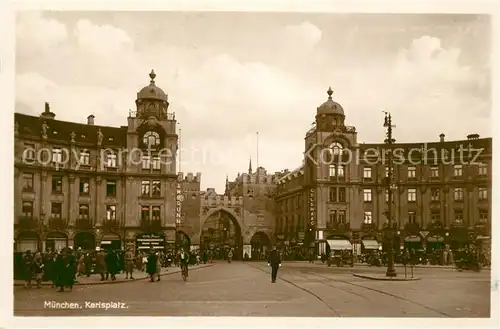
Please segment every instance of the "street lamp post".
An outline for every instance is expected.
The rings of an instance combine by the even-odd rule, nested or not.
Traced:
[[[392,178],[393,172],[392,149],[393,140],[392,135],[392,128],[394,127],[392,124],[391,114],[386,112],[385,111],[384,127],[388,128],[387,129],[387,138],[386,142],[389,146],[388,159],[388,164],[389,170],[387,171],[387,175],[386,180],[388,192],[388,208],[387,215],[388,213],[389,239],[389,243],[387,253],[388,260],[387,261],[387,266],[386,277],[396,277],[397,275],[394,264],[394,239],[392,217],[392,203],[393,197],[392,193],[393,189]]]

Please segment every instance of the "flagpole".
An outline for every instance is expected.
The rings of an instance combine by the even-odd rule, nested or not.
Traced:
[[[257,155],[256,159],[257,163],[257,171],[259,167],[259,134],[260,133],[256,132],[256,141]]]

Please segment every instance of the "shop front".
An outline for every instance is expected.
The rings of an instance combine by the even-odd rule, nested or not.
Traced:
[[[326,242],[327,242],[326,247],[326,255],[329,255],[331,251],[353,251],[353,246],[349,239],[346,236],[342,235],[332,235],[327,237]]]
[[[54,232],[49,232],[46,237],[45,247],[45,251],[47,252],[52,251],[59,251],[67,247],[68,247],[68,236],[67,234],[63,232],[56,231]]]
[[[378,242],[376,237],[374,236],[364,236],[361,241],[361,253],[364,254],[370,253],[372,252],[381,250],[382,248],[381,244]]]
[[[137,235],[136,240],[136,250],[139,251],[149,250],[151,248],[158,250],[165,250],[166,242],[165,235],[162,233],[145,233]]]
[[[408,250],[419,250],[423,249],[422,239],[421,236],[420,236],[416,234],[411,234],[413,235],[409,235],[404,238],[404,248]]]
[[[18,252],[25,252],[29,250],[33,252],[39,250],[39,236],[36,232],[30,231],[23,231],[18,234],[18,235],[15,241],[15,251]]]
[[[116,234],[110,233],[106,234],[104,234],[101,239],[100,246],[101,249],[108,250],[121,250],[122,244],[120,236]]]
[[[75,234],[74,241],[74,247],[77,249],[82,248],[80,249],[88,251],[96,249],[95,248],[96,240],[94,233],[85,231],[81,231],[83,232],[78,232]]]

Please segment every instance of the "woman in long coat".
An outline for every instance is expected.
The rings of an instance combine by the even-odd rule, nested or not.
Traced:
[[[160,281],[160,276],[161,272],[162,262],[161,257],[162,259],[160,252],[157,252],[156,255],[157,259],[156,266],[156,281]]]
[[[156,273],[157,269],[157,265],[158,257],[157,257],[155,252],[154,252],[153,248],[151,248],[150,253],[147,260],[146,270],[150,277],[150,281],[153,282],[154,282],[154,277]]]

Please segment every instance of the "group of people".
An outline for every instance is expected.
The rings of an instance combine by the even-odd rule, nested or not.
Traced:
[[[48,280],[52,282],[52,287],[57,287],[61,293],[65,288],[72,290],[75,283],[76,265],[76,258],[71,248],[65,248],[57,252],[51,252],[43,255],[39,252],[32,253],[29,249],[23,257],[23,261],[25,270],[25,276],[28,287],[32,288],[32,282],[35,281],[37,289],[40,287],[45,275]]]
[[[131,248],[127,248],[125,252],[117,250],[106,250],[98,247],[93,251],[83,251],[80,247],[75,251],[70,246],[57,251],[50,251],[46,253],[27,251],[22,255],[22,277],[30,289],[34,282],[39,289],[43,281],[48,281],[52,283],[52,287],[57,287],[61,292],[67,289],[71,290],[80,277],[96,274],[100,276],[100,281],[117,280],[116,275],[123,271],[127,280],[134,280],[134,270],[146,272],[152,282],[160,281],[162,267],[166,266],[166,257],[172,258],[178,266],[189,265],[195,259],[196,264],[200,262],[199,256],[194,257],[188,252],[182,249],[175,253],[165,253],[151,248],[146,251],[138,251],[135,255]]]

